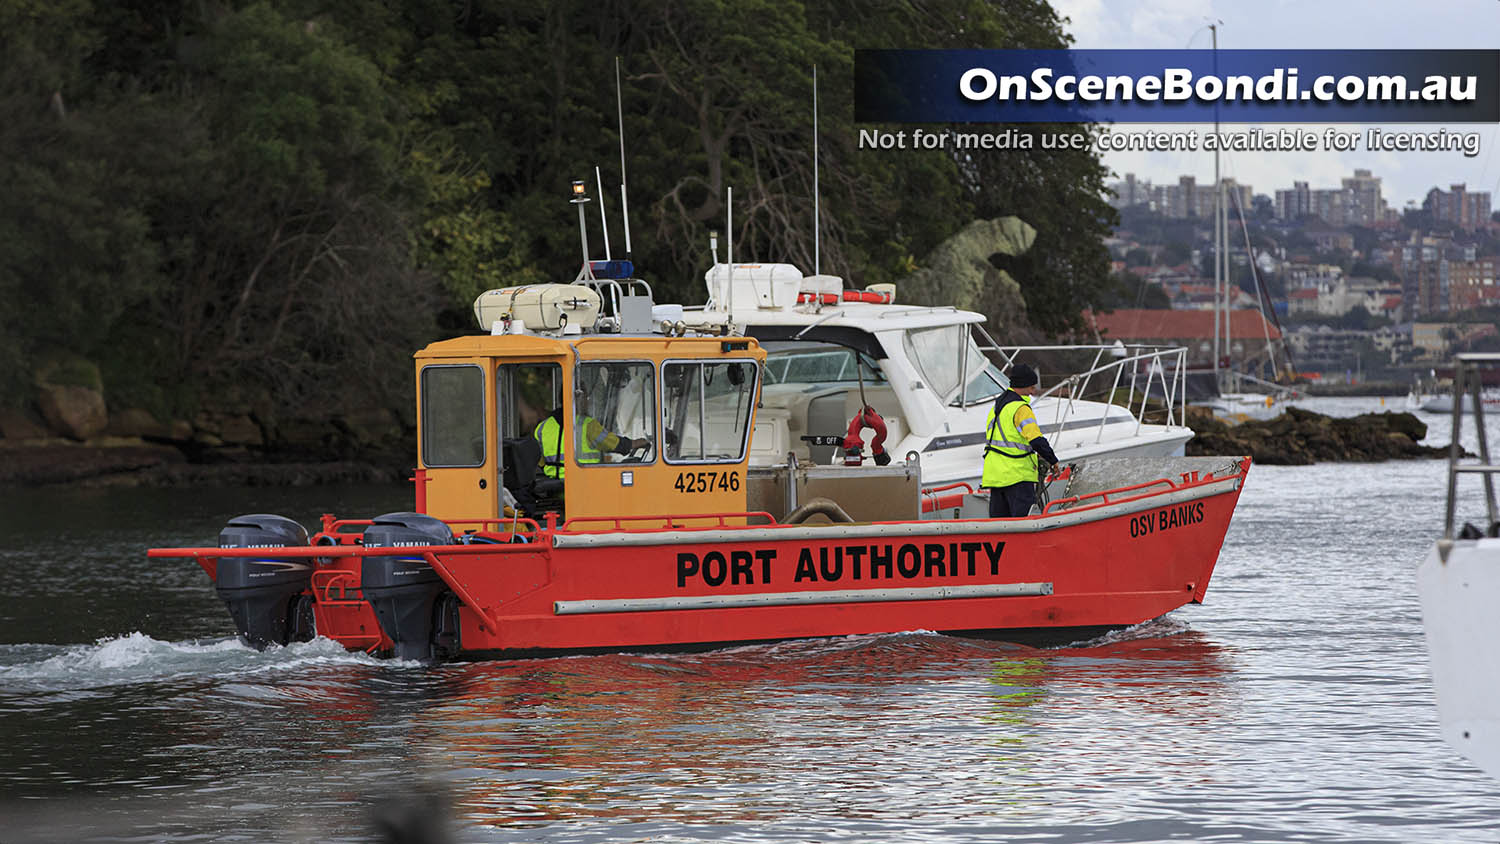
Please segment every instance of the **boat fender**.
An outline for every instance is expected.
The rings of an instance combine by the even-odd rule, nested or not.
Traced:
[[[823,497],[815,497],[787,515],[783,522],[785,524],[799,524],[814,515],[822,514],[834,522],[843,523],[853,523],[853,519],[836,501]]]
[[[890,455],[884,451],[883,444],[887,436],[887,427],[882,417],[871,406],[867,405],[851,419],[843,446],[846,454],[845,465],[859,465],[862,446],[861,432],[866,426],[875,432],[871,442],[871,452],[876,464],[882,466],[888,465],[891,461]]]

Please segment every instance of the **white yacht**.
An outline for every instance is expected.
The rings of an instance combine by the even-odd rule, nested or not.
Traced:
[[[1094,366],[1061,378],[1043,373],[1043,388],[1031,403],[1045,434],[1063,462],[1089,457],[1181,455],[1193,432],[1183,423],[1186,351],[1182,348],[1127,346],[1001,347],[983,330],[984,315],[956,308],[896,304],[894,285],[876,285],[865,291],[845,290],[840,278],[824,275],[806,276],[791,264],[717,264],[704,275],[710,296],[704,308],[656,314],[700,330],[715,326],[757,338],[770,352],[752,444],[752,465],[786,464],[790,453],[803,462],[826,464],[839,460],[837,446],[804,440],[816,436],[826,443],[846,434],[852,418],[867,404],[882,416],[888,433],[883,447],[898,460],[913,451],[921,457],[923,486],[935,487],[964,483],[978,487],[987,419],[995,398],[1010,384],[1005,372],[1017,358],[1036,362],[1028,353],[1082,349],[1094,352]],[[1144,423],[1148,395],[1165,408],[1161,423]],[[1129,407],[1081,398],[1096,393],[1128,401]],[[868,455],[871,431],[863,433]]]
[[[1500,600],[1500,512],[1493,477],[1500,472],[1500,463],[1491,457],[1478,385],[1481,371],[1500,368],[1500,353],[1473,353],[1457,355],[1454,394],[1473,398],[1451,410],[1453,419],[1444,532],[1416,571],[1424,626],[1441,729],[1448,744],[1495,778],[1500,776],[1500,650],[1494,646],[1496,627],[1495,607]],[[1485,528],[1467,524],[1455,532],[1460,496],[1459,477],[1464,474],[1481,475],[1485,501]],[[1479,449],[1478,460],[1462,460],[1461,437],[1463,416],[1473,415]]]

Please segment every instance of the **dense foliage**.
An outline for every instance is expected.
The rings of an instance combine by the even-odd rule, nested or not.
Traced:
[[[426,340],[469,327],[468,303],[489,286],[571,278],[580,257],[568,184],[602,167],[614,252],[623,252],[614,63],[621,66],[634,259],[663,299],[700,302],[710,229],[723,228],[725,189],[733,186],[736,256],[813,266],[812,66],[820,79],[821,268],[860,285],[902,278],[940,241],[974,218],[1019,214],[1039,232],[1033,250],[1005,267],[1021,282],[1033,323],[1061,331],[1107,283],[1108,259],[1099,241],[1114,219],[1103,199],[1103,169],[1090,151],[1029,150],[973,153],[859,150],[850,89],[855,47],[1063,47],[1068,40],[1046,0],[953,0],[800,4],[766,0],[620,0],[523,3],[512,0],[228,0],[0,0],[0,257],[0,386],[11,403],[26,397],[34,373],[51,359],[81,357],[99,363],[112,405],[139,404],[164,413],[190,410],[204,393],[241,390],[248,401],[315,402],[349,391],[407,405],[410,351]],[[599,244],[597,204],[591,204],[591,238]]]

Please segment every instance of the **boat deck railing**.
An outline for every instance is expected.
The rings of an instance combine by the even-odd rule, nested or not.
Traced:
[[[1482,399],[1483,371],[1488,368],[1500,369],[1500,353],[1462,353],[1455,356],[1454,395],[1452,414],[1451,442],[1449,450],[1447,495],[1443,538],[1438,544],[1441,558],[1445,561],[1455,538],[1454,530],[1457,494],[1457,482],[1459,474],[1478,474],[1482,475],[1486,498],[1488,534],[1494,536],[1500,528],[1500,518],[1493,476],[1500,472],[1500,465],[1495,462],[1489,451]],[[1464,414],[1462,397],[1467,394],[1472,398],[1472,413],[1476,427],[1478,450],[1478,462],[1464,462],[1464,452],[1460,436]]]
[[[1009,368],[1019,355],[1042,352],[1094,352],[1092,363],[1086,369],[1072,374],[1038,394],[1036,398],[1053,397],[1059,398],[1053,419],[1040,421],[1063,426],[1074,411],[1073,400],[1086,398],[1108,381],[1108,391],[1102,393],[1106,402],[1112,403],[1126,389],[1124,407],[1135,419],[1135,433],[1139,434],[1145,419],[1153,386],[1159,389],[1167,428],[1186,426],[1186,395],[1187,347],[1128,344],[1123,343],[1088,345],[998,346],[981,327],[975,327],[983,342],[977,343],[981,351],[998,355],[1004,362],[1004,368]],[[1113,421],[1107,413],[1100,418],[1095,442],[1102,441],[1105,426]]]
[[[1231,371],[1230,376],[1231,386],[1237,391],[1243,390],[1246,384],[1266,389],[1273,400],[1284,401],[1297,397],[1297,391],[1293,388],[1246,373]]]

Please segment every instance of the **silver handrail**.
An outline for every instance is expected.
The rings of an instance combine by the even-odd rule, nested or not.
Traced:
[[[1131,366],[1131,395],[1124,408],[1136,418],[1136,433],[1140,430],[1153,383],[1159,383],[1167,416],[1165,424],[1168,428],[1186,424],[1186,390],[1187,348],[1178,346],[1161,346],[1134,344],[999,346],[982,327],[974,325],[975,330],[986,342],[982,345],[976,338],[976,345],[981,351],[995,354],[1003,361],[1002,371],[1015,363],[1017,355],[1029,352],[1058,351],[1095,351],[1093,363],[1085,370],[1071,375],[1039,394],[1038,398],[1050,396],[1065,387],[1069,388],[1065,401],[1058,401],[1053,423],[1062,424],[1073,411],[1073,399],[1087,393],[1091,381],[1097,375],[1101,379],[1112,374],[1111,400],[1118,388],[1126,366]],[[1138,373],[1145,361],[1146,379],[1138,410],[1130,403],[1134,399]],[[1100,419],[1096,442],[1101,441],[1105,425],[1111,421],[1107,412]],[[1104,360],[1106,352],[1113,357]]]
[[[1500,508],[1498,508],[1493,476],[1500,472],[1500,464],[1496,464],[1490,455],[1484,419],[1481,370],[1487,365],[1500,366],[1500,353],[1459,353],[1455,358],[1451,440],[1449,450],[1447,495],[1443,538],[1438,543],[1440,559],[1445,563],[1453,544],[1458,475],[1468,473],[1482,474],[1485,489],[1488,525],[1493,526],[1500,522]],[[1467,393],[1472,402],[1479,449],[1478,463],[1462,464],[1463,451],[1460,439],[1463,416],[1463,399]]]

